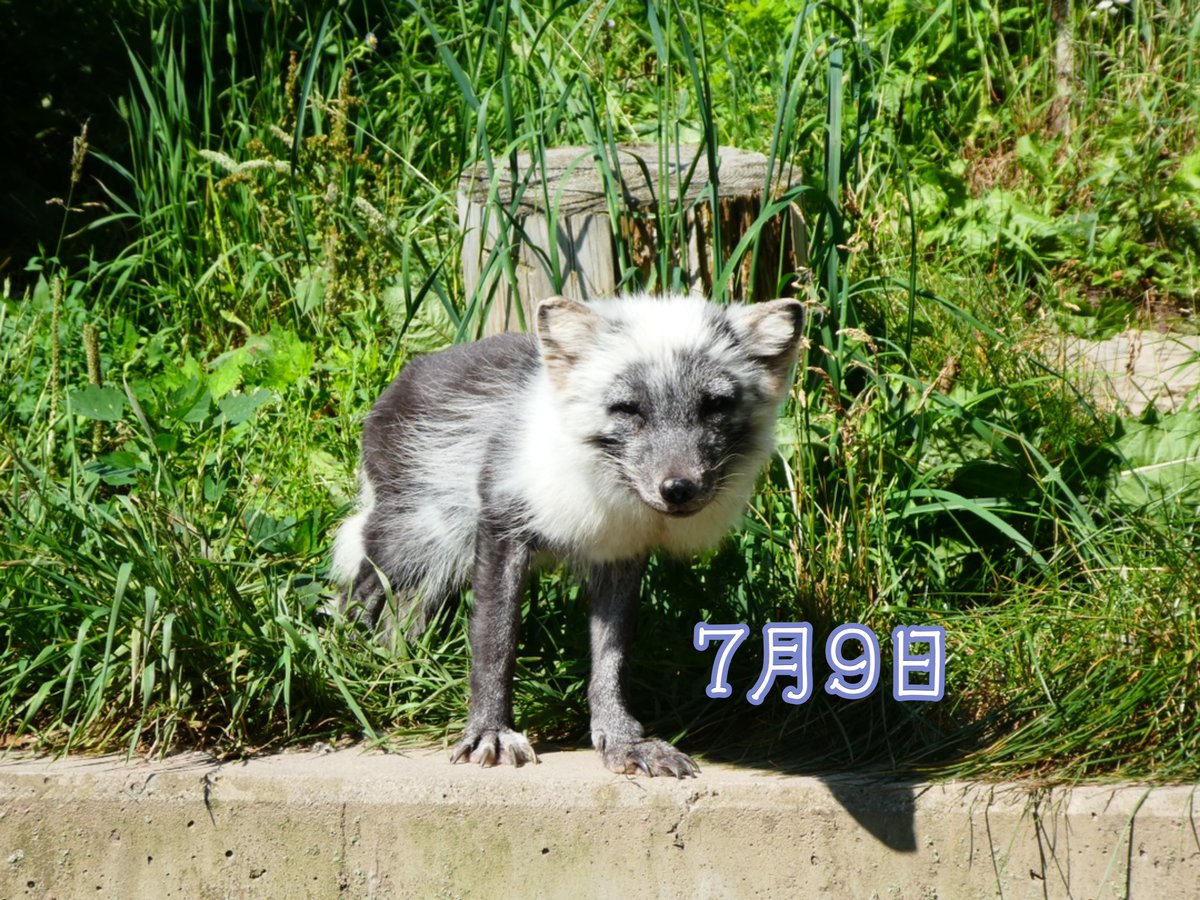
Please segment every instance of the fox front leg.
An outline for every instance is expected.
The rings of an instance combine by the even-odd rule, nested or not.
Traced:
[[[464,735],[451,752],[451,762],[469,761],[488,767],[498,764],[521,765],[538,761],[525,735],[515,730],[513,712],[513,681],[520,619],[521,597],[533,554],[527,542],[505,533],[502,524],[485,520],[477,533],[475,566],[473,579],[474,605],[469,624],[469,636],[472,658],[470,677],[471,694],[467,725]]]
[[[693,760],[665,741],[645,738],[643,726],[628,712],[627,695],[628,668],[641,582],[647,560],[641,560],[593,566],[589,577],[591,654],[592,667],[589,689],[592,741],[609,770],[624,774],[670,775],[679,778],[698,775],[699,769]]]

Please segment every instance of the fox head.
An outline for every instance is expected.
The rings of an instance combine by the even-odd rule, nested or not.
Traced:
[[[774,423],[802,337],[803,305],[792,300],[722,307],[691,296],[657,298],[648,296],[582,303],[555,296],[543,302],[537,309],[537,335],[543,362],[561,409],[563,426],[596,451],[595,461],[647,506],[670,517],[687,517],[706,507],[734,477],[756,472],[773,446]]]

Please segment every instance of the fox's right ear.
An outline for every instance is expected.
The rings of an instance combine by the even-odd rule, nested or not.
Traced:
[[[576,362],[593,346],[602,323],[601,317],[584,304],[561,296],[552,296],[539,303],[536,315],[536,332],[544,361],[552,376],[564,371]]]
[[[763,361],[772,377],[772,391],[783,391],[786,387],[786,378],[798,355],[803,337],[805,314],[804,306],[798,300],[780,299],[748,305],[728,307],[736,327],[742,332],[751,355]]]

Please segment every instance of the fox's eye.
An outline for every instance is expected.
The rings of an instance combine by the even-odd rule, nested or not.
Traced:
[[[718,415],[730,412],[737,405],[737,397],[732,394],[712,394],[703,396],[700,402],[699,411],[702,416]]]
[[[641,407],[636,401],[619,401],[609,405],[608,412],[611,416],[631,418],[643,418]]]

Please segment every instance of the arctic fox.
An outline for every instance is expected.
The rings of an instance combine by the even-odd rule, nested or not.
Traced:
[[[680,776],[697,774],[697,764],[667,742],[648,738],[627,705],[628,654],[642,574],[652,550],[686,554],[715,546],[743,513],[755,481],[773,448],[774,424],[802,338],[803,306],[792,300],[722,307],[698,298],[641,296],[582,303],[555,296],[539,304],[535,335],[504,334],[411,360],[378,400],[364,425],[358,510],[338,531],[333,556],[334,577],[347,586],[346,609],[372,626],[380,621],[390,594],[418,627],[470,578],[475,598],[469,629],[472,662],[467,731],[451,752],[451,761],[520,765],[537,760],[528,740],[514,728],[512,689],[523,588],[534,556],[545,551],[570,561],[585,572],[590,596],[591,673],[588,690],[592,742],[612,772]]]

